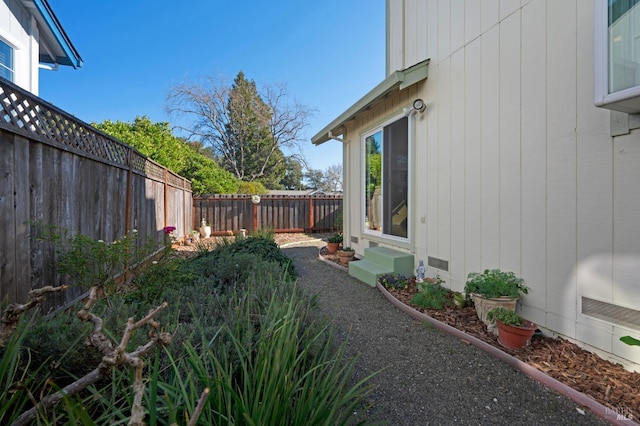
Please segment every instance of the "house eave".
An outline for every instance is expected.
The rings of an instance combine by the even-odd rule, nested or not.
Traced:
[[[319,145],[331,139],[336,139],[335,136],[343,134],[345,124],[354,118],[363,111],[366,110],[378,102],[394,90],[402,90],[427,78],[428,76],[428,68],[429,58],[403,70],[395,71],[330,123],[314,136],[310,139],[314,145]]]
[[[44,48],[40,50],[39,62],[56,65],[72,66],[74,69],[82,67],[83,63],[82,59],[65,32],[50,6],[46,0],[23,0],[23,4],[29,9],[37,21],[40,32],[40,42]]]

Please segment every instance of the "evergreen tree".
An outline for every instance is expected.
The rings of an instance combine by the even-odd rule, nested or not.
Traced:
[[[260,182],[270,189],[282,188],[287,171],[286,158],[297,158],[300,143],[304,140],[302,131],[306,126],[312,110],[296,102],[290,104],[286,102],[287,96],[285,85],[264,86],[260,92],[255,82],[246,78],[241,70],[230,85],[210,77],[204,78],[202,82],[178,85],[168,94],[167,109],[178,122],[177,127],[186,132],[189,136],[211,147],[211,152],[220,166],[235,175],[237,179],[246,182]],[[181,118],[187,118],[190,122],[185,125],[180,124]]]
[[[297,159],[293,158],[287,158],[285,161],[285,176],[280,182],[283,188],[289,190],[302,190],[306,188],[302,181],[304,176],[302,169],[302,164]]]
[[[236,77],[230,91],[227,105],[229,121],[226,125],[226,130],[229,143],[229,148],[222,154],[226,157],[225,166],[229,171],[235,174],[238,179],[250,182],[259,179],[268,189],[277,186],[284,175],[284,157],[277,144],[274,143],[273,136],[270,132],[271,110],[263,101],[258,92],[255,82],[246,79],[244,74],[241,70]]]

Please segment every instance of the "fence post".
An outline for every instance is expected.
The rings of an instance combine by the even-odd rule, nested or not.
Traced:
[[[314,199],[313,197],[309,197],[308,202],[309,200],[309,232],[313,232],[315,223],[314,212]]]
[[[168,170],[165,166],[164,168],[164,227],[165,229],[168,225],[167,219],[168,213]]]
[[[131,216],[132,187],[133,183],[132,181],[133,167],[133,152],[132,148],[128,148],[128,166],[126,186],[125,203],[125,227],[124,231],[125,235],[128,235],[130,230]]]
[[[258,228],[258,204],[256,204],[252,203],[253,209],[253,227],[254,233]]]

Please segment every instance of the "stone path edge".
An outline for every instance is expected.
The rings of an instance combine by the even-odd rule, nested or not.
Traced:
[[[627,419],[620,419],[614,411],[586,395],[551,377],[537,369],[501,350],[479,339],[449,325],[441,322],[399,301],[378,282],[377,288],[391,303],[410,316],[421,321],[428,322],[437,328],[449,334],[486,352],[520,371],[549,388],[569,398],[575,402],[585,407],[599,417],[613,425],[639,425],[634,421]]]
[[[640,425],[631,419],[620,419],[615,411],[593,399],[520,360],[501,350],[479,339],[453,327],[437,320],[399,301],[379,283],[375,286],[392,304],[408,315],[420,321],[426,322],[447,333],[486,352],[496,358],[527,375],[542,384],[581,405],[612,425],[627,426]],[[325,259],[318,253],[319,260],[331,266],[348,272],[348,268]]]

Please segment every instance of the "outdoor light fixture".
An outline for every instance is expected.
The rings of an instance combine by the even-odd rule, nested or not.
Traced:
[[[420,112],[424,112],[426,108],[426,105],[422,99],[416,99],[413,103],[413,109]]]

